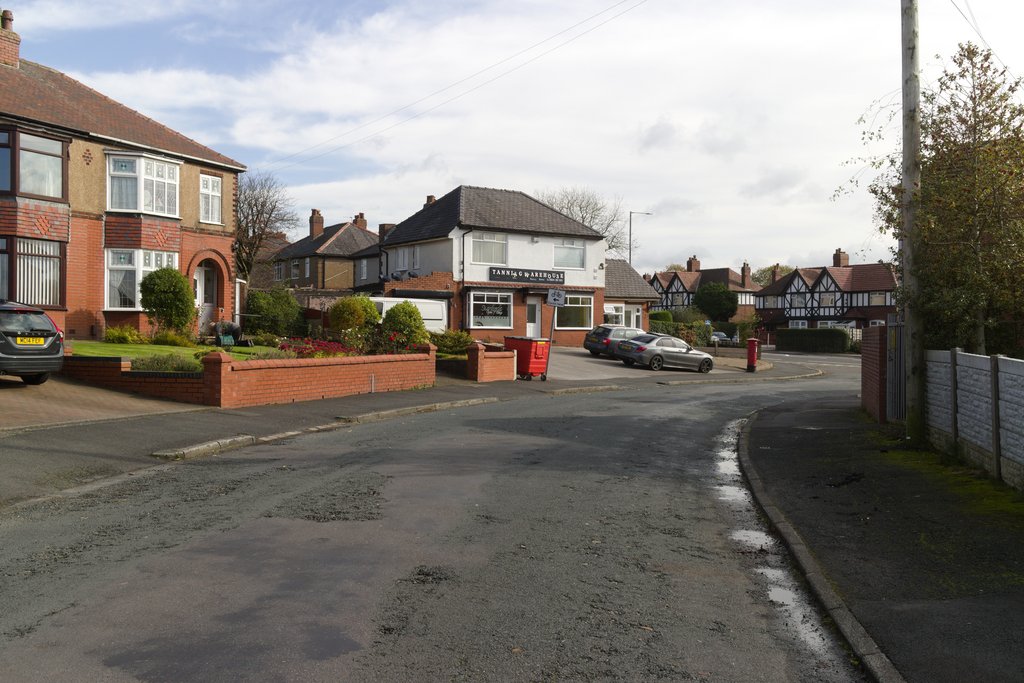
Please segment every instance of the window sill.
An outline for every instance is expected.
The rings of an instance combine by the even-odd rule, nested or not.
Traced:
[[[142,215],[181,221],[180,215],[163,214],[159,213],[135,209],[119,209],[107,208],[106,212],[109,213],[124,215]]]

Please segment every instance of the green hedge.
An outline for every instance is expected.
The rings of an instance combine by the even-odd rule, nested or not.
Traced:
[[[842,329],[832,329],[779,329],[776,333],[776,350],[781,351],[796,351],[816,353],[846,353],[850,347],[850,335]]]
[[[656,321],[661,322],[672,322],[673,319],[671,311],[665,310],[656,310],[650,312],[649,317],[650,322],[653,323]]]

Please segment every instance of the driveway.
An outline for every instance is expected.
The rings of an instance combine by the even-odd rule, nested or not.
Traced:
[[[659,380],[676,379],[699,374],[686,370],[668,369],[658,372],[653,372],[645,368],[635,366],[627,367],[622,362],[602,356],[596,357],[583,348],[569,347],[553,347],[548,375],[550,379],[578,381],[585,380],[606,380],[626,378],[635,379],[650,378]],[[746,371],[746,359],[736,358],[717,357],[711,375]]]
[[[28,386],[16,377],[0,376],[0,432],[9,430],[47,425],[115,419],[127,416],[202,410],[202,406],[144,397],[96,387],[58,376],[52,376],[48,382],[39,386]]]

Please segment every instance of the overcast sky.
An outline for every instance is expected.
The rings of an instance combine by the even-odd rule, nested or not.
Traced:
[[[860,117],[876,103],[889,109],[900,105],[900,0],[511,0],[303,0],[6,1],[22,39],[21,57],[56,68],[256,170],[273,171],[288,187],[303,225],[315,206],[332,225],[363,211],[370,223],[399,222],[420,208],[427,194],[441,195],[462,184],[535,192],[575,185],[622,202],[623,209],[654,214],[633,216],[635,269],[647,273],[696,254],[703,266],[830,265],[832,252],[841,246],[855,263],[888,258],[890,243],[875,231],[870,200],[864,188],[834,200],[833,192],[863,168]],[[1013,0],[928,0],[920,3],[922,81],[934,81],[960,42],[987,43],[1014,75],[1024,75],[1023,3]],[[897,116],[890,144],[900,144]]]

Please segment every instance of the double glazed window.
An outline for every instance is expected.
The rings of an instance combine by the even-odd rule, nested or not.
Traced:
[[[498,265],[507,265],[507,235],[501,233],[487,232],[472,232],[472,261],[476,263]]]
[[[804,308],[806,305],[806,294],[802,293],[794,293],[790,295],[790,306],[793,308]]]
[[[108,204],[111,211],[135,211],[178,218],[179,167],[176,163],[143,156],[110,155],[108,159],[109,196]]]
[[[585,249],[583,240],[566,238],[557,243],[554,248],[554,268],[583,269],[585,264]]]
[[[836,297],[835,293],[831,292],[823,292],[819,294],[819,305],[823,307],[835,307]]]
[[[145,250],[119,249],[107,249],[107,300],[106,305],[107,309],[124,309],[137,310],[141,307],[139,285],[147,273],[166,267],[175,268],[177,263],[177,253]]]
[[[215,176],[200,174],[200,221],[206,223],[220,224],[222,221],[221,204],[222,190],[222,179]]]
[[[61,283],[64,255],[62,242],[58,242],[12,237],[0,237],[0,299],[13,298],[21,303],[39,306],[61,306]]]
[[[470,299],[470,308],[469,313],[471,328],[512,328],[512,294],[508,293],[486,292],[472,292]]]
[[[65,143],[59,140],[40,136],[14,130],[0,130],[0,192],[36,196],[62,200],[65,196]]]
[[[589,295],[568,295],[564,306],[556,308],[556,329],[588,329],[592,328],[593,310],[593,297]]]

